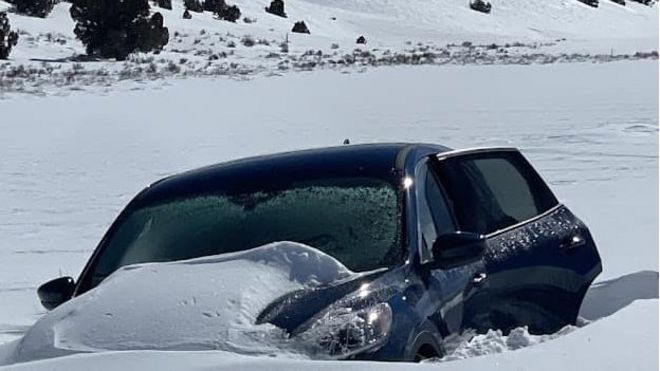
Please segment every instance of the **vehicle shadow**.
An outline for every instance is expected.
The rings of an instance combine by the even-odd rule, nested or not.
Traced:
[[[590,321],[609,316],[629,305],[636,300],[651,299],[656,299],[659,297],[658,292],[658,280],[659,276],[657,271],[640,271],[606,281],[599,282],[591,286],[588,291],[582,304],[579,316]]]

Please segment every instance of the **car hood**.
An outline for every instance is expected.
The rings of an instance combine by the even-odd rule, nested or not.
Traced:
[[[224,350],[247,354],[281,354],[287,352],[290,331],[334,301],[344,296],[381,273],[355,274],[331,257],[309,246],[288,242],[280,242],[242,252],[177,262],[143,264],[125,267],[114,273],[96,288],[60,306],[42,317],[25,335],[12,352],[0,360],[0,365],[60,356],[72,353],[114,350]],[[297,314],[293,316],[286,314],[295,310]]]

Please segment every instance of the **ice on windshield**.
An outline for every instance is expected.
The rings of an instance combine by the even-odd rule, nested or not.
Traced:
[[[389,183],[367,179],[345,179],[340,181],[334,180],[327,185],[321,182],[270,192],[259,192],[236,195],[211,194],[177,199],[136,210],[123,220],[102,254],[95,275],[104,276],[124,265],[153,261],[170,261],[240,251],[278,241],[293,241],[312,246],[337,259],[354,271],[365,271],[395,264],[401,252],[397,245],[399,229],[397,192]]]

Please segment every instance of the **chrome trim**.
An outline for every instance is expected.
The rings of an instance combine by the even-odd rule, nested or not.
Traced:
[[[561,203],[558,204],[549,209],[542,213],[533,217],[520,222],[502,229],[500,229],[485,235],[487,239],[506,232],[532,222],[540,219],[565,206]]]
[[[448,158],[455,157],[461,155],[473,154],[477,153],[500,152],[519,152],[518,148],[512,147],[473,147],[475,148],[470,148],[454,150],[446,152],[441,152],[436,155],[439,162]]]

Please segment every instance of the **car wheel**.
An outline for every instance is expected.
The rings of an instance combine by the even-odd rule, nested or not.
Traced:
[[[422,361],[434,358],[440,358],[441,356],[437,350],[432,345],[428,344],[424,344],[419,347],[415,353],[414,362],[422,362]]]
[[[421,362],[428,359],[435,358],[439,358],[443,357],[445,352],[443,347],[437,330],[431,323],[428,322],[419,327],[423,328],[413,339],[407,347],[408,351],[405,359],[410,362]]]

